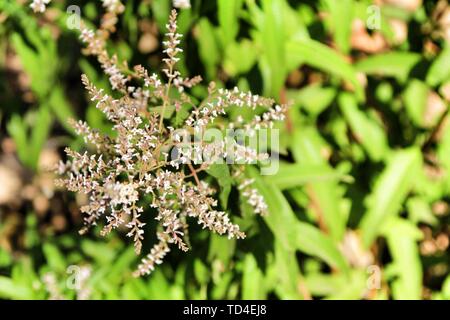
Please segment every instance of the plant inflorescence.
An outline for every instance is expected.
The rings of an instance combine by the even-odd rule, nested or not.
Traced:
[[[66,152],[71,160],[60,163],[57,170],[61,178],[57,181],[68,190],[87,194],[89,202],[80,209],[85,215],[83,232],[101,220],[106,219],[101,234],[106,235],[121,226],[127,228],[127,236],[133,239],[136,255],[141,253],[145,224],[149,222],[148,215],[154,214],[153,218],[157,221],[157,242],[139,265],[135,275],[148,274],[160,263],[173,244],[183,251],[189,250],[188,229],[190,220],[194,220],[205,229],[234,238],[245,238],[244,234],[225,211],[219,209],[216,191],[207,174],[212,167],[230,170],[241,195],[254,209],[255,213],[263,215],[267,213],[267,206],[263,198],[245,175],[243,166],[267,159],[268,155],[228,137],[221,139],[207,139],[208,130],[240,129],[252,136],[260,129],[272,127],[274,121],[283,120],[286,106],[274,105],[274,101],[237,89],[217,89],[214,83],[209,84],[207,98],[199,103],[186,92],[201,81],[201,77],[185,78],[176,68],[182,50],[179,46],[182,35],[177,32],[177,12],[173,9],[169,19],[164,47],[165,59],[161,77],[140,65],[129,68],[126,64],[119,63],[117,56],[108,54],[106,43],[123,8],[119,1],[103,1],[107,12],[99,30],[95,31],[82,26],[81,39],[86,45],[85,53],[96,56],[113,89],[121,95],[117,98],[98,88],[83,74],[82,81],[92,100],[113,124],[114,135],[107,135],[90,128],[86,122],[71,120],[72,126],[96,152],[92,153],[80,153],[67,148]],[[227,115],[227,109],[231,106],[254,109],[256,115],[252,121],[246,123],[240,118],[232,122]]]

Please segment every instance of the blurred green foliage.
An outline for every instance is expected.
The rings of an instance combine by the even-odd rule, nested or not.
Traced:
[[[193,250],[185,255],[174,252],[150,277],[135,279],[130,275],[137,261],[132,248],[121,233],[102,239],[78,236],[76,223],[64,232],[43,231],[33,210],[24,205],[19,214],[24,221],[22,248],[0,249],[0,297],[11,299],[46,299],[50,294],[42,278],[50,272],[62,297],[72,299],[77,293],[66,284],[71,278],[70,265],[91,267],[88,283],[91,299],[303,299],[308,298],[347,299],[450,299],[449,253],[450,129],[449,122],[450,50],[448,41],[438,33],[437,3],[426,0],[415,10],[386,5],[381,6],[380,31],[369,31],[368,36],[377,32],[387,41],[384,49],[369,53],[353,48],[354,20],[366,21],[372,1],[332,0],[308,1],[269,0],[234,0],[192,1],[192,8],[180,11],[179,26],[184,38],[185,55],[180,64],[183,71],[230,87],[234,85],[291,103],[288,119],[281,129],[280,169],[276,175],[261,177],[254,168],[248,167],[248,175],[254,177],[269,206],[270,214],[263,218],[254,216],[247,204],[235,198],[228,172],[215,167],[209,173],[221,181],[221,206],[243,214],[234,220],[247,234],[247,239],[236,241],[200,232],[192,236]],[[24,167],[39,176],[38,160],[42,149],[52,139],[79,149],[81,145],[67,125],[67,118],[84,118],[93,127],[108,133],[110,125],[87,99],[79,80],[80,73],[86,73],[95,84],[108,91],[108,82],[96,62],[82,55],[76,30],[67,29],[66,1],[53,1],[47,15],[34,15],[28,7],[15,1],[0,0],[0,139],[8,135],[15,142],[17,155]],[[123,59],[159,70],[161,49],[143,54],[139,48],[142,21],[154,24],[153,34],[160,41],[172,6],[168,0],[137,1],[129,0],[119,22],[117,34],[109,43],[110,49]],[[28,79],[24,89],[13,87],[7,58],[16,54]],[[102,7],[95,1],[80,1],[81,13],[88,24],[98,25]],[[408,36],[396,44],[392,18],[406,26]],[[439,234],[447,245],[430,253],[422,252]],[[199,100],[207,94],[205,88],[190,93]],[[0,235],[7,227],[6,220],[0,216]],[[24,99],[23,90],[31,92],[33,99]],[[6,215],[9,207],[3,207],[0,214]],[[440,215],[437,206],[447,208]]]

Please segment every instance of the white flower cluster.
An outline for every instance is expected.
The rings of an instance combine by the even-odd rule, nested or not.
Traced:
[[[141,263],[134,274],[136,276],[138,276],[151,273],[154,270],[155,266],[162,263],[165,256],[170,250],[168,244],[168,240],[167,235],[158,232],[158,238],[159,242],[151,249],[149,254],[143,259],[142,259]]]
[[[117,90],[118,89],[123,88],[127,81],[126,77],[120,72],[116,64],[110,63],[108,63],[104,65],[104,69],[105,73],[109,76],[109,80],[111,84],[113,90]]]
[[[30,6],[33,10],[34,12],[39,13],[37,12],[41,13],[45,12],[46,8],[46,7],[50,2],[52,0],[33,0]]]
[[[173,6],[176,8],[183,9],[187,9],[191,7],[191,5],[190,0],[173,0]]]
[[[108,12],[116,12],[120,10],[122,10],[123,5],[122,4],[119,0],[102,0],[103,6],[104,7],[105,7]]]
[[[236,184],[244,187],[239,189],[241,195],[254,209],[256,214],[267,214],[267,208],[262,197],[251,185],[251,181],[245,179],[244,171],[234,168],[266,159],[266,155],[227,136],[224,140],[207,141],[205,134],[208,126],[225,129],[215,119],[227,117],[226,109],[232,105],[254,109],[262,108],[267,111],[256,120],[261,127],[283,117],[284,107],[277,107],[272,111],[273,101],[235,88],[231,90],[223,89],[216,90],[214,84],[210,84],[208,97],[198,107],[183,89],[193,87],[201,81],[201,77],[183,78],[176,68],[177,56],[182,50],[178,48],[181,36],[177,33],[176,10],[169,17],[167,39],[164,43],[166,58],[162,78],[155,73],[150,75],[144,67],[136,66],[130,70],[126,64],[119,64],[117,57],[108,55],[105,46],[111,25],[95,32],[82,27],[81,39],[87,44],[86,53],[96,56],[114,89],[123,95],[119,98],[113,98],[94,86],[84,74],[82,80],[92,100],[113,124],[114,135],[104,135],[90,128],[84,121],[71,121],[76,132],[84,137],[86,143],[95,146],[97,154],[79,153],[66,148],[70,161],[60,164],[57,170],[62,177],[58,182],[69,190],[88,194],[89,203],[80,208],[85,215],[85,228],[80,231],[85,233],[88,228],[104,220],[102,236],[120,227],[125,228],[128,236],[133,239],[136,254],[141,252],[145,226],[153,218],[157,226],[158,242],[138,267],[136,275],[148,274],[159,264],[173,244],[183,251],[189,250],[187,235],[190,220],[194,220],[205,229],[234,238],[245,238],[244,234],[224,209],[219,211],[215,188],[203,181],[202,176],[216,159],[234,160],[232,167]],[[169,106],[179,111],[182,105],[191,107],[192,114],[181,119],[171,118],[169,123]],[[103,1],[109,15],[117,13],[115,6],[118,1]],[[181,130],[192,138],[186,149],[180,148],[184,142],[177,130]],[[237,127],[246,125],[243,120],[233,124]],[[205,153],[209,156],[205,162],[203,157]],[[175,96],[171,90],[179,91]]]

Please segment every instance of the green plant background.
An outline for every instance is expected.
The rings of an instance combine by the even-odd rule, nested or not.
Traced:
[[[444,90],[450,83],[450,47],[437,31],[439,27],[432,14],[438,2],[425,0],[414,12],[385,4],[381,8],[381,33],[389,45],[381,52],[365,53],[351,48],[352,20],[368,20],[368,8],[373,1],[331,0],[308,1],[266,0],[192,0],[192,8],[179,11],[179,24],[185,53],[179,65],[186,75],[202,75],[206,85],[191,94],[200,98],[205,96],[207,83],[213,80],[226,87],[238,86],[291,104],[288,119],[282,127],[280,153],[282,158],[277,175],[262,177],[249,168],[269,206],[270,214],[263,218],[253,215],[250,208],[231,197],[228,210],[235,212],[234,219],[248,235],[246,239],[237,241],[199,231],[192,234],[193,249],[186,254],[172,251],[162,265],[148,277],[134,279],[131,274],[138,260],[129,241],[119,232],[103,240],[95,230],[87,236],[78,236],[79,220],[74,219],[64,231],[55,231],[46,218],[37,215],[29,202],[13,210],[7,205],[0,207],[0,240],[17,220],[21,229],[11,246],[0,246],[0,299],[44,299],[50,296],[41,278],[50,271],[55,277],[62,296],[71,300],[76,293],[67,286],[69,265],[89,265],[92,271],[88,283],[92,299],[302,299],[310,298],[341,299],[450,299],[448,238],[450,233],[448,211],[437,215],[436,205],[447,207],[450,194],[450,128]],[[53,1],[46,15],[32,13],[24,1],[0,0],[0,139],[12,138],[16,147],[16,155],[30,180],[41,175],[38,159],[46,145],[57,143],[60,152],[65,144],[81,150],[82,144],[67,125],[67,118],[85,119],[92,127],[108,132],[111,127],[87,97],[78,78],[85,72],[98,87],[109,88],[107,79],[94,59],[82,55],[77,30],[68,30],[66,8],[71,1]],[[143,21],[151,24],[157,41],[162,40],[171,5],[167,0],[127,1],[115,35],[107,46],[131,65],[141,63],[152,71],[161,69],[161,47],[145,54],[139,48]],[[14,91],[7,57],[12,53],[20,60],[22,71],[29,79],[27,89],[33,98],[30,102]],[[98,1],[75,1],[88,24],[97,25],[103,9]],[[447,248],[424,254],[422,247],[427,240],[425,230],[447,238]],[[395,18],[406,24],[408,35],[400,44],[394,42],[394,33],[388,21]],[[446,108],[436,111],[431,110],[427,99],[431,93],[438,95]],[[58,194],[64,201],[63,212],[74,200],[74,194]],[[380,285],[373,289],[369,284],[379,272]],[[365,263],[365,256],[371,257],[370,263]]]

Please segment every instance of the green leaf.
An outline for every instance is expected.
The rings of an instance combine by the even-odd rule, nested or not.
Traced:
[[[322,296],[326,296],[326,300],[354,300],[361,299],[367,287],[366,283],[367,279],[367,276],[363,270],[353,270],[348,277],[348,275],[334,274],[332,275],[319,273],[315,272],[306,276],[305,279],[306,285],[313,295]]]
[[[264,284],[264,276],[262,272],[258,267],[256,260],[252,254],[246,254],[244,261],[243,269],[242,288],[242,300],[257,300],[266,299],[266,296]]]
[[[27,136],[27,128],[21,117],[17,114],[13,114],[7,126],[7,130],[9,134],[13,139],[17,148],[17,152],[20,159],[24,164],[31,167],[30,160],[28,156],[28,148],[29,146]]]
[[[285,45],[284,22],[283,17],[283,1],[279,1],[263,0],[264,23],[262,25],[260,31],[260,37],[261,44],[264,49],[262,58],[260,61],[260,67],[262,70],[262,74],[264,81],[264,89],[271,97],[279,97],[280,91],[284,83],[287,71],[285,64],[285,56],[286,52]]]
[[[425,126],[424,116],[425,118],[426,103],[429,89],[427,85],[419,80],[413,79],[408,85],[403,95],[406,110],[413,123],[418,126]]]
[[[300,164],[288,164],[281,162],[277,173],[271,176],[265,177],[265,180],[275,185],[282,190],[300,186],[311,182],[328,181],[330,180],[335,181],[341,180],[344,176],[343,174],[332,169],[328,166],[317,164],[308,164],[304,165]]]
[[[29,212],[26,217],[25,240],[24,238],[25,246],[28,250],[38,245],[40,242],[41,237],[38,231],[38,220],[37,215],[33,212]]]
[[[49,134],[51,127],[52,120],[50,112],[47,106],[42,105],[38,111],[31,134],[30,140],[31,146],[30,145],[31,153],[31,161],[33,168],[36,168],[38,163],[40,154],[43,148]]]
[[[16,283],[11,279],[4,276],[0,276],[0,297],[6,299],[28,300],[33,299],[33,291],[31,287],[27,287]]]
[[[307,185],[305,189],[310,199],[310,205],[315,211],[315,215],[322,218],[333,239],[338,240],[342,239],[345,230],[346,218],[342,210],[342,197],[337,182],[332,180],[312,182]],[[299,165],[303,166],[319,166],[331,168],[326,160],[323,156],[323,150],[326,146],[316,129],[311,127],[305,127],[294,132],[293,138],[292,151],[294,158]]]
[[[327,8],[331,14],[330,17],[329,31],[334,35],[334,39],[339,49],[344,53],[348,53],[350,49],[350,41],[351,31],[353,19],[353,5],[354,1],[350,0],[342,0],[338,1],[332,0],[326,0],[322,1],[327,5]]]
[[[300,287],[301,281],[303,281],[301,272],[297,263],[291,263],[297,259],[295,252],[287,249],[281,242],[275,239],[274,247],[275,253],[275,261],[270,266],[266,279],[271,281],[267,281],[267,286],[271,286],[278,296],[282,299],[296,300],[305,298],[300,291]]]
[[[220,34],[222,41],[222,47],[226,48],[235,41],[234,40],[238,33],[239,29],[239,22],[238,20],[239,12],[242,6],[243,2],[242,0],[217,0],[218,10],[218,17],[220,29]]]
[[[370,56],[356,63],[355,67],[357,71],[363,72],[369,75],[374,75],[397,78],[399,81],[404,82],[406,81],[413,67],[421,60],[421,56],[418,54],[410,52],[389,52]]]
[[[129,272],[133,262],[135,261],[136,257],[134,250],[134,248],[130,247],[122,253],[113,263],[109,272],[108,273],[108,279],[110,279],[110,281],[115,281],[119,282],[121,279],[123,274]]]
[[[256,61],[257,55],[257,51],[254,45],[251,41],[245,39],[238,43],[234,42],[230,44],[226,47],[225,55],[224,68],[227,73],[232,76],[236,76],[237,74],[246,73],[252,68]]]
[[[301,251],[313,256],[318,257],[326,262],[331,266],[336,268],[345,273],[349,272],[349,267],[347,262],[342,255],[331,238],[321,232],[318,228],[306,223],[298,221],[296,226],[297,230],[297,248]]]
[[[448,275],[444,281],[443,285],[442,286],[442,293],[445,299],[449,300],[450,298],[450,275]]]
[[[49,134],[51,127],[51,116],[47,106],[42,105],[35,115],[34,126],[31,133],[31,137],[28,137],[27,133],[28,127],[19,115],[13,115],[7,126],[8,133],[10,134],[17,146],[19,158],[28,168],[36,170],[40,154]]]
[[[171,7],[171,2],[164,0],[155,0],[151,2],[152,10],[155,19],[158,25],[159,30],[166,30],[166,24],[167,24],[170,13]]]
[[[214,300],[221,299],[226,299],[228,289],[232,280],[233,274],[232,272],[221,272],[221,274],[220,278],[216,281],[214,281],[214,285],[212,288],[211,294],[211,298]]]
[[[233,181],[230,174],[229,169],[227,164],[219,164],[215,163],[215,164],[210,165],[206,171],[212,176],[216,178],[221,188],[220,199],[222,207],[225,209],[227,208],[229,195],[231,190],[231,186]]]
[[[60,272],[64,272],[66,268],[66,265],[65,260],[63,256],[59,250],[54,244],[48,243],[44,243],[42,248],[47,261],[48,265],[52,270],[53,271]]]
[[[447,177],[446,182],[446,190],[447,194],[450,194],[450,179],[448,179],[448,172],[450,172],[450,157],[448,156],[450,153],[450,126],[445,126],[442,133],[442,137],[440,142],[437,147],[437,153],[438,161],[447,172],[446,177]],[[446,116],[443,123],[444,123],[450,120],[449,116]]]
[[[67,119],[75,119],[77,118],[62,89],[60,86],[56,86],[52,91],[50,95],[48,103],[52,112],[54,113],[59,122],[64,128],[70,132],[73,132],[73,128],[68,124]]]
[[[12,257],[10,253],[4,249],[0,247],[0,268],[2,268],[10,266],[12,263],[13,262]],[[0,233],[4,232],[3,231],[1,227],[0,229]]]
[[[189,116],[191,114],[190,111],[192,108],[192,106],[188,104],[183,104],[180,109],[176,112],[175,117],[173,120],[173,123],[175,127],[177,127],[182,126],[182,125],[184,122]]]
[[[197,258],[197,259],[194,260],[194,274],[197,281],[202,285],[207,285],[208,282],[210,277],[210,274],[209,270],[201,260]]]
[[[215,31],[211,23],[205,17],[199,20],[197,27],[197,34],[196,38],[198,43],[198,48],[200,57],[205,67],[206,71],[206,75],[208,79],[215,79],[216,71],[216,67],[218,64],[221,57],[217,45]]]
[[[303,88],[299,90],[288,90],[288,98],[293,100],[295,104],[304,109],[309,113],[315,117],[321,113],[331,104],[334,99],[336,95],[337,90],[332,87],[323,87],[319,84],[313,84]]]
[[[340,284],[340,289],[335,291],[334,293],[326,297],[327,300],[357,300],[362,299],[367,289],[367,274],[362,270],[352,270],[349,278],[345,279],[346,278],[340,278],[343,280]]]
[[[417,227],[407,220],[395,217],[388,221],[384,229],[384,233],[387,239],[389,250],[393,259],[393,263],[389,266],[395,270],[395,278],[392,284],[392,291],[394,299],[405,300],[419,300],[422,296],[422,278],[423,274],[418,246],[416,242],[422,238],[422,233]]]
[[[156,268],[152,273],[152,276],[150,280],[149,278],[148,285],[148,289],[149,293],[147,298],[150,299],[171,299],[170,292],[170,285],[160,268]]]
[[[429,204],[426,200],[421,197],[417,196],[412,198],[408,200],[407,204],[408,214],[409,220],[415,224],[420,222],[435,226],[438,222],[437,218],[433,214],[431,208]]]
[[[450,45],[447,45],[433,62],[427,73],[426,78],[426,82],[431,86],[436,86],[449,79],[450,79]]]
[[[334,293],[340,292],[344,286],[348,285],[348,278],[339,274],[332,274],[334,275],[327,274],[323,274],[318,272],[314,272],[309,274],[305,275],[305,283],[307,287],[313,295],[320,296],[324,296],[331,295]]]
[[[304,38],[306,39],[298,39],[294,41],[288,41],[286,45],[286,50],[292,54],[297,55],[303,59],[304,63],[323,71],[328,72],[341,78],[349,82],[353,85],[356,95],[359,101],[364,101],[365,99],[364,91],[362,86],[358,80],[356,71],[353,66],[344,60],[345,59],[335,51],[327,46],[315,40]]]
[[[121,291],[121,299],[126,300],[133,300],[146,299],[148,296],[148,290],[140,279],[131,279],[126,282],[125,283]]]
[[[247,171],[249,176],[255,179],[254,185],[258,189],[268,205],[270,214],[264,217],[264,219],[277,240],[289,251],[295,251],[296,247],[296,240],[297,232],[296,225],[297,219],[289,204],[286,199],[278,188],[272,184],[268,183],[264,183],[256,169],[248,166]]]
[[[31,78],[31,88],[39,98],[43,98],[47,96],[53,88],[54,81],[58,63],[58,58],[55,43],[51,37],[49,29],[45,27],[39,28],[39,32],[32,28],[30,24],[25,27],[26,39],[24,39],[19,33],[14,33],[11,38],[11,41],[20,58],[22,64],[26,72]],[[49,65],[48,61],[53,61],[53,63]],[[27,41],[31,46],[27,45]]]
[[[236,239],[229,239],[226,237],[213,233],[210,236],[210,243],[208,253],[208,261],[212,261],[216,259],[220,260],[224,266],[227,266],[231,260],[235,251],[236,243]]]
[[[96,242],[91,240],[83,239],[81,243],[81,248],[84,253],[89,256],[96,260],[100,264],[109,266],[111,262],[112,262],[116,255],[115,250],[105,243]]]
[[[360,223],[360,228],[362,233],[362,237],[365,247],[369,247],[379,233],[384,221],[388,218],[398,213],[409,191],[412,189],[416,172],[420,169],[421,161],[421,154],[419,149],[412,147],[412,148],[396,151],[389,160],[385,169],[377,180],[372,193],[366,201],[367,208],[367,212],[363,217]]]
[[[339,105],[342,112],[351,129],[353,134],[358,142],[360,142],[369,155],[374,161],[378,161],[382,159],[388,149],[388,145],[387,138],[383,129],[380,125],[370,118],[362,111],[358,109],[356,100],[352,95],[343,93],[339,97]]]
[[[382,81],[377,87],[375,93],[376,98],[382,102],[388,105],[393,98],[394,90],[392,85],[387,81]]]
[[[326,262],[335,267],[343,271],[347,271],[348,267],[345,261],[331,239],[315,227],[299,221],[296,217],[289,204],[279,189],[271,184],[262,184],[260,179],[256,179],[255,184],[258,188],[269,206],[269,214],[264,218],[269,227],[272,231],[277,239],[285,246],[286,250],[291,251],[298,249],[311,255],[318,256]]]

